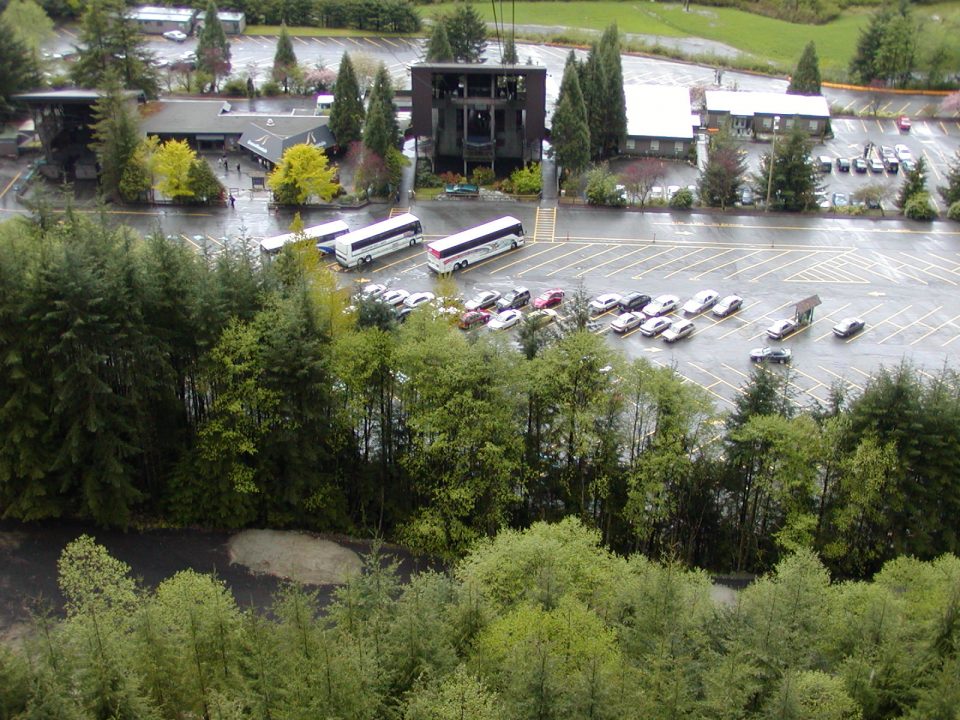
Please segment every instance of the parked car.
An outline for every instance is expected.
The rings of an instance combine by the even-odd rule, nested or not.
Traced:
[[[888,173],[893,174],[897,174],[899,170],[900,166],[900,161],[896,158],[884,158],[884,166]]]
[[[465,303],[464,308],[469,311],[476,310],[487,309],[494,306],[501,297],[501,293],[494,290],[484,290],[479,292],[472,298]]]
[[[913,161],[914,157],[911,151],[906,145],[902,144],[897,144],[895,147],[896,154],[899,159],[901,163],[907,160]]]
[[[640,325],[640,331],[644,336],[651,337],[657,336],[671,326],[672,319],[662,316],[654,316],[649,318]]]
[[[781,364],[790,362],[792,357],[792,352],[790,348],[764,346],[766,347],[752,349],[750,352],[750,360],[753,362],[763,362],[767,361]]]
[[[736,312],[742,307],[743,299],[737,295],[729,295],[717,302],[712,309],[712,313],[718,317],[726,317]]]
[[[793,319],[782,319],[776,321],[766,329],[766,334],[770,337],[779,340],[789,335],[798,328],[798,323]]]
[[[188,38],[187,34],[181,31],[177,30],[172,30],[165,32],[161,35],[166,39],[180,43],[184,42]]]
[[[408,307],[404,306],[399,306],[394,309],[395,316],[398,323],[404,323],[409,315],[413,312],[415,308]]]
[[[917,165],[915,160],[911,159],[901,160],[901,166],[905,173],[909,173],[915,170]]]
[[[444,193],[448,197],[452,196],[459,197],[473,197],[479,195],[479,187],[478,185],[466,183],[445,184]]]
[[[533,311],[527,316],[526,321],[530,323],[534,327],[541,328],[554,322],[558,319],[558,314],[555,310],[543,308],[545,309],[537,309]]]
[[[458,323],[458,327],[464,330],[468,330],[478,326],[487,324],[492,318],[490,313],[484,310],[471,310],[462,314]]]
[[[395,306],[403,304],[410,294],[408,291],[401,289],[394,289],[386,291],[380,295],[379,300],[381,302],[388,305]]]
[[[694,330],[694,325],[692,321],[688,319],[681,319],[672,323],[669,328],[665,330],[662,336],[664,341],[668,343],[672,343],[689,336]]]
[[[897,119],[897,126],[900,131],[905,132],[909,132],[912,126],[912,123],[909,117],[904,115],[900,115]]]
[[[611,329],[616,333],[623,334],[638,327],[645,321],[645,316],[640,312],[627,312],[618,316],[611,324]]]
[[[360,296],[366,299],[375,299],[380,298],[387,289],[384,285],[375,283],[366,285],[362,290]]]
[[[850,205],[848,196],[844,193],[835,192],[832,197],[832,203],[833,207],[838,208],[846,207]]]
[[[740,189],[739,199],[742,206],[752,206],[755,202],[755,196],[753,191],[749,186],[745,186]]]
[[[643,308],[643,312],[648,318],[666,314],[676,310],[679,304],[679,297],[667,294],[658,296],[655,298]]]
[[[880,159],[874,158],[869,159],[869,165],[871,172],[878,174],[884,172],[884,164]]]
[[[821,172],[826,173],[831,173],[833,166],[833,161],[831,157],[826,155],[820,155],[816,160],[816,166]]]
[[[487,325],[490,329],[499,330],[508,329],[519,323],[523,316],[522,312],[517,309],[506,309],[492,316]]]
[[[427,303],[431,302],[435,299],[435,295],[431,292],[420,292],[409,295],[404,301],[404,306],[414,308]]]
[[[719,300],[719,292],[709,289],[700,291],[684,304],[682,309],[684,313],[692,315],[701,313],[712,307]]]
[[[503,295],[496,303],[497,310],[518,309],[527,305],[530,300],[530,293],[528,289],[523,287],[518,287]]]
[[[592,314],[599,315],[607,312],[617,307],[622,299],[621,295],[614,293],[606,293],[598,296],[590,301],[590,310]]]
[[[896,153],[893,147],[882,145],[879,149],[880,154],[882,161],[890,158],[897,158]]]
[[[868,169],[868,164],[865,158],[858,157],[854,158],[852,162],[854,171],[861,174],[867,173]]]
[[[535,309],[545,309],[553,307],[561,303],[565,295],[564,291],[558,288],[554,288],[546,291],[540,295],[534,300],[533,305]]]
[[[850,159],[846,158],[837,158],[836,162],[836,166],[839,172],[849,172],[851,168],[851,163]]]
[[[629,293],[622,298],[618,304],[618,309],[622,312],[629,312],[637,310],[642,310],[642,308],[651,302],[651,297],[643,293],[634,291]]]
[[[865,321],[858,317],[849,317],[843,319],[832,328],[833,333],[838,337],[845,338],[852,336],[863,329],[865,325]]]

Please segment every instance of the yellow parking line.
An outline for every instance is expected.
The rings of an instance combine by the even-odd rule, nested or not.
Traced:
[[[812,391],[817,389],[820,387],[828,387],[828,385],[822,381],[820,379],[794,367],[792,369],[792,373],[806,378],[816,383],[813,387],[805,391],[809,394],[812,394]]]
[[[549,263],[563,258],[582,250],[582,246],[577,245],[574,249],[555,258],[552,258],[542,263],[532,266],[526,268],[517,273],[518,278],[519,277],[531,271]]]
[[[849,110],[851,106],[855,104],[857,100],[857,98],[852,99],[847,105],[843,107],[841,112],[845,113]]]
[[[960,318],[960,315],[958,315],[945,322],[937,326],[928,330],[925,334],[911,342],[910,345],[913,345],[921,341],[930,335],[946,326],[951,324],[959,318]]]
[[[933,171],[936,176],[939,182],[942,178],[942,177],[933,160],[930,154],[925,147],[921,150],[927,159],[927,166]]]
[[[949,135],[949,133],[946,128],[942,120],[938,122],[942,130],[945,135]]]
[[[746,271],[760,266],[777,259],[794,251],[790,250],[780,252],[774,257],[748,266],[740,269],[733,273],[724,277],[724,279],[730,279]]]
[[[894,114],[899,115],[900,115],[904,114],[906,110],[909,106],[911,102],[908,101],[896,111],[895,112]]]
[[[922,316],[910,324],[914,325],[921,324],[923,320],[937,312],[943,307],[938,305],[938,307]],[[895,332],[877,342],[880,344],[906,330],[910,325],[902,327]]]
[[[371,37],[366,37],[368,38],[365,38],[368,42],[372,44],[378,48],[382,47],[375,39]]]
[[[731,319],[739,319],[743,324],[737,327],[731,329],[718,337],[721,339],[725,338],[737,332],[745,327],[749,326],[750,321],[739,317],[741,313],[758,305],[760,301],[756,301],[751,304],[743,307],[737,312],[722,319],[721,322]]]
[[[606,246],[604,249],[585,258],[578,259],[573,262],[563,266],[547,274],[547,277],[551,277],[564,270],[580,262],[584,262],[598,255],[606,254],[611,248],[617,246]]]
[[[327,39],[342,47],[346,46],[345,45],[345,44],[336,38],[334,37],[329,37]]]
[[[882,113],[886,112],[887,108],[892,104],[892,100],[884,104],[877,112]],[[879,124],[879,119],[878,122]]]
[[[956,286],[958,283],[947,278],[940,277],[929,269],[937,267],[932,263],[927,263],[927,267],[923,268],[911,265],[913,267],[920,272],[926,273],[937,279],[949,283]],[[901,251],[899,254],[920,262],[926,262],[925,260]]]
[[[393,267],[400,264],[406,263],[413,259],[415,259],[416,255],[409,255],[395,261],[379,267],[370,270],[370,274],[381,272],[385,270]]]
[[[293,39],[299,42],[304,45],[308,45],[309,43],[302,38],[298,36],[293,36]]]
[[[626,270],[640,264],[641,263],[655,258],[666,253],[671,252],[676,248],[670,247],[655,254],[649,258],[645,258],[618,269],[606,275],[605,277],[609,277],[613,275]]]
[[[838,374],[826,367],[822,365],[817,366],[825,372],[846,383],[858,389],[859,390],[863,390],[863,386],[850,380],[845,377]]]
[[[622,256],[618,256],[592,267],[582,271],[574,277],[581,277],[585,274],[616,261],[625,259],[647,248],[645,246],[634,250]]]
[[[693,280],[698,280],[705,275],[719,270],[730,265],[744,260],[754,255],[767,251],[765,250],[756,250],[745,255],[736,258],[730,261],[721,264],[704,271],[698,275],[694,276]]]
[[[537,252],[526,255],[520,259],[497,268],[491,271],[491,275],[509,268],[550,251],[551,251],[558,245],[549,245],[549,246]],[[479,267],[481,263],[467,268],[465,272],[470,270],[473,267]],[[495,258],[491,258],[492,261]]]
[[[664,279],[669,278],[678,273],[688,271],[697,266],[718,258],[735,251],[732,249],[727,249],[717,255],[716,254],[697,262],[674,271],[665,276]]]
[[[867,334],[885,323],[889,322],[894,318],[912,308],[912,303],[884,319],[864,328],[864,330],[845,341],[848,344]],[[895,326],[896,328],[896,323],[889,323]]]
[[[641,279],[645,274],[674,263],[692,255],[694,255],[705,249],[703,248],[698,248],[677,258],[672,258],[665,262],[655,266],[646,268],[644,271],[639,274],[632,277],[632,279]]]
[[[879,132],[882,133],[884,132],[884,129],[880,119],[878,118],[876,121],[877,127]]]
[[[395,48],[401,47],[399,45],[384,37],[381,38],[381,40]]]
[[[23,169],[16,174],[4,188],[0,193],[0,198],[3,198],[10,189],[22,175]]]
[[[795,260],[782,265],[777,266],[750,279],[750,282],[755,282],[762,278],[775,272],[779,272],[792,265],[809,259],[810,255],[804,255]],[[813,255],[818,255],[822,252],[829,252],[827,251],[814,251]]]
[[[465,274],[476,268],[484,266],[488,264],[502,259],[516,253],[521,252],[523,246],[506,251],[498,255],[473,264],[462,270],[460,274]]]

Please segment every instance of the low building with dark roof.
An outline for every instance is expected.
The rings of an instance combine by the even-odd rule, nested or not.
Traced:
[[[624,87],[626,104],[627,124],[626,140],[622,147],[622,154],[671,158],[686,158],[693,147],[700,120],[699,115],[692,112],[689,89],[684,87],[653,85],[639,85]]]
[[[271,114],[233,111],[229,102],[204,100],[162,100],[148,104],[144,109],[141,128],[145,135],[154,135],[163,140],[174,139],[185,140],[197,150],[229,150],[243,148],[256,158],[272,166],[279,162],[284,151],[293,145],[305,143],[325,149],[335,146],[335,139],[328,128],[329,118],[310,114]]]
[[[154,6],[140,6],[131,8],[127,12],[127,16],[136,26],[139,31],[146,34],[162,34],[169,31],[177,30],[189,35],[193,29],[198,11],[192,8],[177,8]]]
[[[812,136],[822,136],[827,132],[830,115],[828,103],[822,95],[810,96],[771,92],[725,91],[705,91],[705,125],[712,131],[727,123],[734,135],[762,137],[773,136],[776,118],[780,118],[777,133],[789,132],[795,127],[799,127]]]

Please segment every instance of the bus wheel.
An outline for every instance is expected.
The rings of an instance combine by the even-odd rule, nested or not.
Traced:
[[[468,264],[469,264],[467,260],[463,260],[461,264],[461,269],[463,269],[467,268]]]
[[[511,249],[515,250],[518,246],[516,241],[514,239],[511,244]]]
[[[457,271],[460,270],[461,266],[462,265],[458,262],[455,262],[453,266],[453,271]]]
[[[372,257],[371,255],[367,255],[364,259],[364,263],[366,264],[370,264],[372,261]]]
[[[411,239],[409,242],[409,246],[412,247],[416,245],[416,241],[415,239]]]

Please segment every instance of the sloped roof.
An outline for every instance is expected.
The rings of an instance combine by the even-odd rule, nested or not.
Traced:
[[[700,117],[691,111],[689,88],[663,85],[635,85],[624,87],[627,119],[627,137],[671,138],[691,140],[694,135],[694,128],[700,125]]]
[[[728,91],[705,91],[705,105],[708,112],[726,112],[733,116],[748,117],[758,114],[771,115],[817,117],[830,118],[829,105],[823,95],[809,96],[772,92]]]
[[[292,134],[282,134],[277,132],[276,126],[270,126],[262,121],[250,121],[248,125],[240,139],[239,144],[275,164],[279,162],[285,150],[292,146],[300,144],[307,144],[325,148],[335,144],[332,134],[326,125],[322,125]]]

